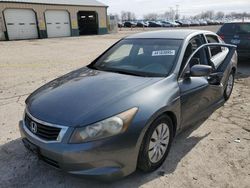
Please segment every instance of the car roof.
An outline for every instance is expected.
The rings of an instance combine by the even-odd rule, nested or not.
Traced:
[[[183,29],[170,29],[172,30],[167,30],[153,31],[140,33],[131,35],[131,36],[126,37],[126,39],[141,38],[155,38],[172,39],[184,39],[191,35],[212,33],[212,32],[201,30]]]

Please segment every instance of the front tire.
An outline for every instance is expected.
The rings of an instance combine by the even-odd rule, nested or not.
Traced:
[[[234,71],[231,71],[231,72],[228,79],[226,87],[224,93],[224,98],[226,102],[230,97],[232,93],[234,85],[234,81],[235,77]]]
[[[138,161],[138,168],[146,172],[150,172],[155,170],[161,166],[165,160],[169,152],[173,138],[173,123],[170,117],[166,115],[163,115],[159,117],[151,124],[144,137],[140,150]]]

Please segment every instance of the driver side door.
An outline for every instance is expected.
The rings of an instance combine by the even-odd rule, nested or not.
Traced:
[[[183,64],[181,68],[178,82],[180,90],[181,110],[181,123],[183,127],[190,125],[195,122],[202,118],[207,116],[213,111],[221,105],[223,101],[223,95],[224,89],[222,81],[225,76],[225,72],[230,64],[233,55],[235,51],[235,47],[228,45],[215,43],[209,44],[205,43],[196,48],[192,53],[185,61],[185,54]],[[223,47],[228,48],[227,54],[220,64],[216,65],[211,61],[211,57],[208,51],[213,47]],[[195,64],[199,64],[204,65],[211,66],[213,71],[211,75],[201,76],[194,76],[190,74],[190,71]],[[186,52],[188,51],[186,48]],[[223,69],[220,67],[224,67]]]

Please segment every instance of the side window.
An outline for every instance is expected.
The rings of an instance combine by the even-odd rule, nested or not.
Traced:
[[[203,37],[199,35],[200,36],[196,36],[190,40],[187,46],[184,54],[182,63],[180,71],[182,71],[185,66],[187,62],[187,61],[194,51],[198,48],[205,43]],[[193,65],[198,64],[208,64],[207,61],[206,56],[206,54],[203,48],[202,50],[200,50],[194,55],[189,64],[187,68],[188,69],[190,69]]]
[[[221,52],[222,52],[222,48],[220,47],[209,47],[210,52],[212,57],[215,56]],[[220,43],[218,38],[216,37],[218,36],[212,35],[206,35],[206,40],[207,38],[208,43]]]

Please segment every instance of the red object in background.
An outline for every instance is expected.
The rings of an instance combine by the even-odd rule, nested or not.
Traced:
[[[224,35],[219,35],[222,40],[224,40],[225,36],[224,38]]]

